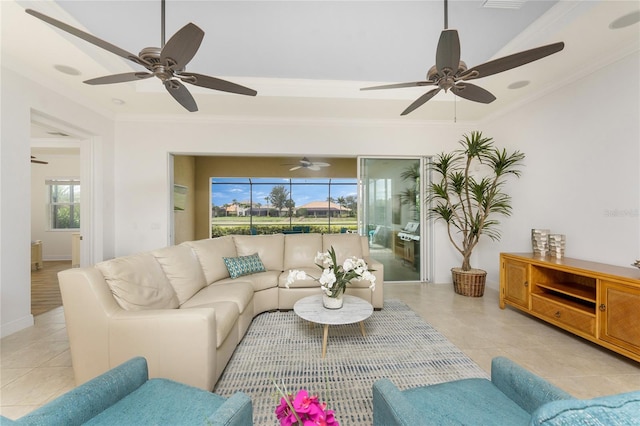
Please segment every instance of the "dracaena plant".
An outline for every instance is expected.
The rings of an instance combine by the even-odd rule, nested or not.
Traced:
[[[494,240],[500,240],[499,222],[495,216],[508,216],[512,213],[511,198],[505,191],[505,181],[510,176],[520,177],[521,172],[520,167],[526,155],[516,150],[511,152],[495,147],[492,138],[484,137],[480,131],[474,131],[469,134],[465,134],[459,142],[461,148],[452,152],[438,154],[429,166],[434,173],[428,197],[430,202],[429,217],[446,223],[449,238],[454,247],[462,256],[461,270],[466,271],[471,270],[470,259],[473,251],[483,234]]]

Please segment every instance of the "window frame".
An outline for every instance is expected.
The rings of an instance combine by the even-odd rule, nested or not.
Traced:
[[[80,230],[81,222],[81,218],[80,214],[81,210],[81,186],[80,179],[76,177],[70,178],[50,178],[45,180],[47,203],[47,231],[54,232],[66,232],[71,231],[76,232]],[[56,209],[60,207],[69,207],[70,226],[75,221],[76,209],[78,212],[77,227],[58,227],[56,219]],[[53,200],[54,194],[54,187],[67,186],[69,195],[69,201],[62,202]],[[79,199],[76,202],[76,193]]]

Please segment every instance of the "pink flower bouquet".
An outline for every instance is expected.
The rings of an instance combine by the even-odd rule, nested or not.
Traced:
[[[317,395],[310,396],[306,390],[302,389],[294,396],[290,393],[285,394],[281,392],[283,396],[275,411],[277,417],[281,426],[311,426],[315,425],[328,426],[339,426],[338,420],[335,420],[333,411],[327,409],[326,403],[320,402]]]

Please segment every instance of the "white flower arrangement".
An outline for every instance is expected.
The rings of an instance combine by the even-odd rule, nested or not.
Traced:
[[[336,259],[335,251],[332,246],[327,252],[318,252],[314,260],[316,264],[322,271],[321,277],[316,278],[300,270],[290,270],[287,278],[286,287],[288,288],[294,281],[306,279],[308,276],[320,283],[322,289],[327,296],[332,297],[338,297],[343,294],[347,285],[353,280],[359,281],[366,280],[372,284],[368,287],[374,292],[376,278],[363,259],[354,256],[346,259],[341,265],[337,264]]]

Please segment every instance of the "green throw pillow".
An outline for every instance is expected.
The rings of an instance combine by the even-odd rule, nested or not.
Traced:
[[[228,257],[223,257],[223,260],[228,270],[230,277],[234,279],[241,276],[265,271],[265,268],[257,253],[250,255],[230,258]]]

